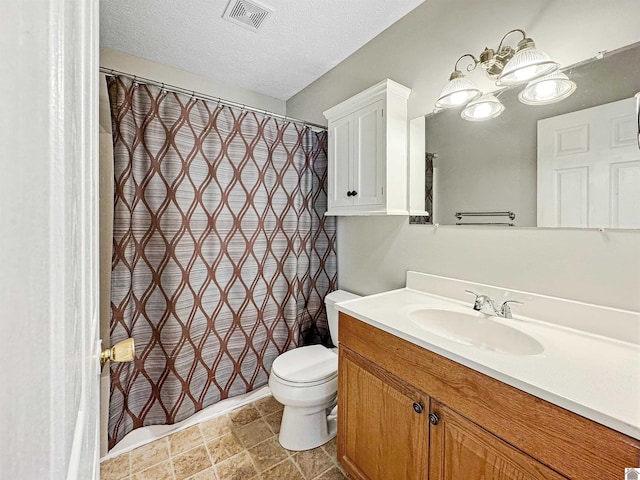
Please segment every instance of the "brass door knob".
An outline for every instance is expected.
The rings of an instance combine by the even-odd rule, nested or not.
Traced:
[[[109,360],[116,362],[129,362],[134,360],[135,356],[135,343],[133,338],[129,338],[119,342],[111,348],[103,349],[101,353],[101,367]]]

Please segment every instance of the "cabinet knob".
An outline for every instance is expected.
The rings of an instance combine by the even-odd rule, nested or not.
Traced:
[[[419,402],[414,402],[413,404],[413,408],[416,413],[421,414],[424,410],[424,406]]]
[[[351,195],[353,196],[357,196],[357,191],[353,190],[352,192],[351,190]]]
[[[348,197],[351,197],[353,195],[352,191],[348,191],[347,194]]]
[[[429,420],[432,425],[436,425],[438,424],[440,419],[437,413],[430,413],[429,416]]]

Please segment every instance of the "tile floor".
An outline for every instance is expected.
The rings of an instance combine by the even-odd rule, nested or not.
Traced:
[[[288,451],[281,447],[277,440],[283,408],[273,397],[269,396],[231,412],[173,434],[101,463],[101,480],[320,480],[342,480],[346,478],[336,459],[336,439],[314,450],[299,452]]]

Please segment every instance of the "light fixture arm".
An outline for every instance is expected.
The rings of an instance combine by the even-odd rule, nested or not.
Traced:
[[[480,62],[479,61],[474,55],[470,54],[467,53],[459,57],[455,64],[454,69],[455,71],[459,71],[458,68],[458,64],[462,59],[466,57],[469,57],[473,60],[473,64],[468,65],[466,68],[467,72],[471,72],[474,71],[477,66]]]
[[[526,34],[523,30],[519,29],[513,29],[505,34],[502,38],[496,51],[496,52],[500,52],[502,48],[504,42],[507,37],[511,34],[517,32],[521,33],[523,37],[523,40],[527,38]]]

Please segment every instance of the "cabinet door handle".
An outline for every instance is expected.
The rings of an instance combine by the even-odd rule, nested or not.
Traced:
[[[422,403],[418,402],[414,402],[413,404],[413,408],[416,413],[420,414],[424,411],[424,407]]]
[[[436,425],[438,424],[440,419],[437,413],[430,413],[429,416],[429,420],[432,425]]]

